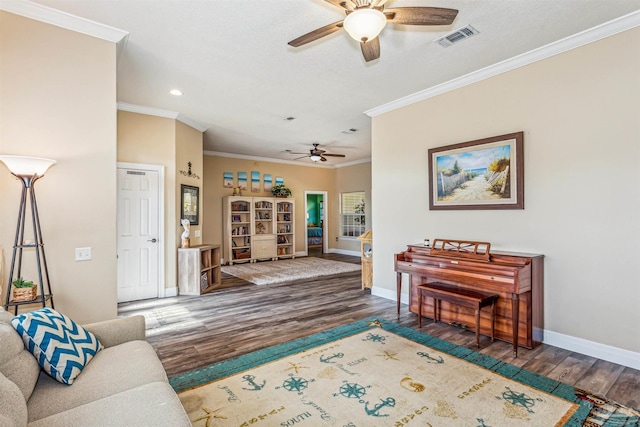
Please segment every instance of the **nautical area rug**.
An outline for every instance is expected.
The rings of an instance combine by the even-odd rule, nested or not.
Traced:
[[[295,280],[306,279],[348,272],[361,271],[361,265],[336,261],[313,257],[305,257],[303,258],[289,259],[285,260],[238,264],[230,266],[223,266],[221,269],[222,272],[242,279],[258,285],[263,285],[281,283]]]
[[[379,426],[457,426],[490,427],[515,426],[610,426],[636,425],[638,413],[628,408],[603,405],[587,394],[577,395],[573,387],[411,329],[382,320],[367,319],[170,378],[170,383],[177,392],[194,426],[346,426],[350,427]]]

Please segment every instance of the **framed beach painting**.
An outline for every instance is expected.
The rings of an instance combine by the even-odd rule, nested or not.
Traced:
[[[524,209],[524,168],[523,131],[435,148],[428,150],[429,187],[429,210],[514,209]]]
[[[251,174],[251,191],[254,192],[260,192],[260,172],[256,171],[252,171]]]
[[[223,172],[223,187],[226,188],[233,188],[234,179],[233,174],[232,172]]]
[[[237,172],[238,183],[238,187],[242,190],[247,190],[247,172]]]
[[[264,174],[264,191],[266,192],[270,192],[272,187],[272,175],[270,174]]]

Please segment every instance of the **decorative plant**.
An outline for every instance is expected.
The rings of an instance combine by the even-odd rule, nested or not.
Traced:
[[[273,196],[280,197],[288,197],[292,194],[290,189],[288,188],[283,184],[279,184],[272,187],[271,191]]]
[[[33,282],[31,281],[26,281],[22,278],[18,278],[12,282],[13,286],[17,288],[29,288],[35,286]]]

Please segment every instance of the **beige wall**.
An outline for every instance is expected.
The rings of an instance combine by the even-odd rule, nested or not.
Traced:
[[[181,235],[184,229],[180,224],[181,214],[181,209],[180,205],[181,197],[181,184],[198,187],[200,190],[200,199],[204,198],[203,185],[203,133],[178,121],[176,122],[175,151],[175,167],[177,172],[176,179],[176,200],[175,213],[173,225],[173,233],[176,239],[175,245],[171,247],[176,248],[181,245]],[[199,224],[190,227],[190,245],[194,246],[202,243],[202,238],[201,233],[203,221],[203,215],[202,202],[199,203]],[[190,161],[192,165],[191,168],[192,176],[187,175],[189,170],[188,165]],[[196,234],[200,234],[199,238]]]
[[[372,224],[371,205],[371,163],[367,162],[362,164],[346,167],[336,168],[336,187],[340,189],[330,196],[331,204],[337,208],[335,219],[331,222],[331,227],[336,235],[340,235],[340,221],[339,217],[340,193],[344,192],[365,191],[365,218],[366,230],[370,229]],[[360,252],[360,241],[356,238],[342,238],[337,242],[331,241],[337,249]]]
[[[202,133],[176,120],[142,114],[118,111],[118,161],[122,162],[163,166],[165,173],[164,209],[165,263],[165,288],[173,288],[177,286],[177,248],[181,245],[180,236],[183,230],[180,224],[180,185],[185,184],[202,187]],[[180,171],[188,171],[187,161],[192,161],[192,172],[200,176],[200,180],[193,177],[184,176]],[[201,238],[195,238],[195,231],[200,230],[202,226],[193,226],[191,230],[191,244],[195,245],[201,243]]]
[[[52,158],[58,161],[35,186],[55,306],[81,323],[116,317],[116,240],[115,225],[116,201],[116,46],[112,43],[0,11],[0,153]],[[11,257],[19,198],[20,184],[0,165],[0,244],[5,250],[5,269]],[[76,247],[92,247],[93,259],[89,261],[75,262]],[[33,266],[24,265],[23,276],[34,275]],[[34,262],[31,253],[25,255],[25,262],[35,266]]]
[[[545,330],[635,352],[640,351],[639,324],[640,278],[640,197],[638,172],[640,165],[640,60],[636,47],[640,45],[640,29],[634,29],[483,81],[373,118],[373,195],[375,287],[391,292],[396,290],[392,254],[404,250],[406,244],[420,241],[425,237],[489,241],[496,248],[545,254]],[[500,211],[428,211],[427,149],[435,147],[513,132],[525,132],[525,209]]]

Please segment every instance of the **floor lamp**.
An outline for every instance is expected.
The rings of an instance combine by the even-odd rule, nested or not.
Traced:
[[[37,180],[43,177],[46,172],[57,161],[49,159],[31,157],[0,155],[0,162],[4,163],[9,170],[22,184],[22,189],[10,270],[5,303],[4,307],[8,310],[8,306],[14,306],[17,315],[19,305],[41,303],[44,308],[48,300],[54,309],[53,297],[51,291],[50,283],[36,200],[34,185]],[[23,250],[32,247],[35,251],[36,262],[40,293],[35,299],[28,301],[10,301],[12,285],[14,280],[21,277]],[[33,241],[25,240],[24,232],[27,219],[26,213],[28,204],[30,208],[33,228]]]

